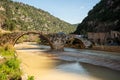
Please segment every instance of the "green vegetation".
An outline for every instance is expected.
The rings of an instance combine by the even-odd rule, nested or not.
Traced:
[[[28,79],[26,80],[34,80],[34,76],[28,76]]]
[[[31,30],[32,31],[36,30],[39,31],[52,32],[50,33],[62,32],[69,33],[74,31],[75,29],[75,27],[70,24],[59,19],[53,16],[47,12],[44,11],[40,9],[38,9],[32,6],[29,6],[29,5],[17,2],[14,2],[10,0],[0,0],[0,24],[3,24],[0,27],[3,29],[12,31],[16,30],[29,31]]]
[[[17,43],[23,43],[26,39],[27,41],[28,36],[26,35],[23,36],[17,40]]]
[[[80,24],[79,23],[77,24],[71,24],[75,27],[76,27]]]
[[[36,35],[32,34],[34,35],[30,34],[29,35],[25,35],[21,37],[17,40],[17,43],[30,42],[35,42],[39,43],[40,41],[40,39],[38,35]]]
[[[4,58],[0,60],[0,80],[20,80],[21,78],[20,63],[20,61],[16,58],[15,53],[15,52],[14,48],[10,45],[6,45],[2,47],[0,47],[0,56],[1,56]]]
[[[73,33],[80,34],[85,34],[87,32],[104,32],[108,31],[108,32],[112,30],[119,31],[120,31],[120,0],[101,0],[97,5],[96,3],[96,7],[95,5],[92,10],[89,11],[88,16],[82,21],[83,22],[79,24],[75,32]]]

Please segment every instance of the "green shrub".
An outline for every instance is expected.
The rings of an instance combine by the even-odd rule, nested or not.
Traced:
[[[21,72],[19,68],[19,66],[20,68],[19,63],[20,65],[19,60],[12,58],[14,59],[7,60],[5,63],[1,64],[0,65],[0,80],[8,80],[6,78],[14,80],[18,80],[20,78],[21,74]]]
[[[4,73],[0,73],[0,80],[7,80],[7,75]]]
[[[26,80],[34,80],[34,76],[28,76],[28,79]]]
[[[1,63],[0,66],[0,80],[20,80],[21,78],[20,63],[20,61],[14,56],[15,52],[14,48],[13,47],[9,45],[4,45],[6,46],[0,47],[0,55],[1,55],[6,58],[5,59],[4,63]]]
[[[15,50],[12,45],[9,45],[7,44],[2,47],[0,47],[0,55],[5,56],[3,57],[12,56],[12,58],[15,54]]]
[[[19,60],[15,59],[17,58],[13,58],[9,60],[5,63],[9,68],[16,69],[18,69],[20,65],[19,64]]]

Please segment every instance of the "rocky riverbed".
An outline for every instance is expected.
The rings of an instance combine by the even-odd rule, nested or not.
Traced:
[[[99,55],[94,55],[88,54],[84,54],[69,52],[61,52],[63,53],[59,52],[51,52],[54,53],[56,55],[55,59],[58,59],[67,61],[71,61],[82,62],[92,64],[101,66],[113,69],[113,70],[117,70],[120,71],[120,56],[114,56],[116,55],[111,56],[107,56],[103,55],[105,56]]]

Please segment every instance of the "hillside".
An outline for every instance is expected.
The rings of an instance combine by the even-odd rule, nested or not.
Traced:
[[[75,27],[70,24],[59,19],[53,16],[47,12],[44,11],[40,9],[38,9],[32,6],[29,6],[29,5],[17,2],[14,2],[10,0],[0,0],[0,28],[4,29],[5,30],[15,31],[15,30],[19,31],[20,30],[24,31],[33,30],[31,31],[35,30],[40,31],[57,32],[62,32],[69,33],[74,31],[75,29]]]
[[[118,31],[120,31],[120,0],[101,0],[99,3],[94,6],[92,10],[89,11],[88,16],[82,21],[83,22],[79,24],[75,32],[73,33],[78,34],[82,34],[88,32],[104,32],[113,30]]]
[[[78,23],[76,24],[71,24],[75,27],[76,27],[80,24]]]

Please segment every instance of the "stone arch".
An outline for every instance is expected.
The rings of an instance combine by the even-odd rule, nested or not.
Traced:
[[[85,49],[85,44],[84,43],[81,39],[75,38],[73,39],[77,40],[80,45],[78,46],[83,49],[84,47]]]
[[[83,49],[85,48],[85,46],[84,42],[80,39],[76,38],[71,38],[73,39],[69,39],[65,42],[67,42],[66,45],[67,43],[70,47],[74,47],[77,48],[75,47]]]
[[[37,34],[41,36],[47,41],[48,41],[49,45],[50,45],[51,49],[53,49],[53,45],[49,39],[50,38],[48,38],[40,32],[24,32],[26,33],[21,33],[21,34],[17,36],[13,42],[13,45],[15,45],[15,44],[19,38],[25,35],[33,34]]]

